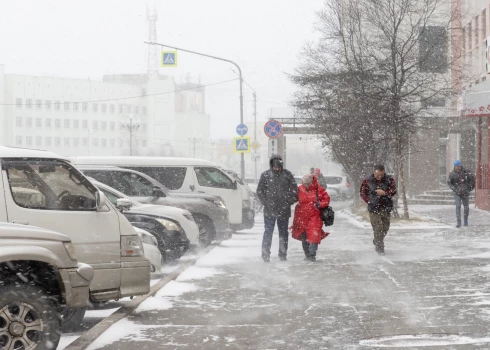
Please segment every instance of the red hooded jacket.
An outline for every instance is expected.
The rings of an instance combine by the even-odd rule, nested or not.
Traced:
[[[294,218],[292,228],[292,237],[298,240],[302,240],[302,233],[306,231],[306,236],[307,242],[320,244],[322,239],[328,236],[330,234],[322,230],[323,226],[323,222],[321,218],[320,210],[316,208],[315,204],[317,201],[317,187],[318,189],[318,200],[322,209],[327,207],[330,202],[330,197],[324,188],[319,185],[316,177],[314,175],[312,184],[310,186],[300,185],[298,189],[298,195],[299,201],[295,209]]]

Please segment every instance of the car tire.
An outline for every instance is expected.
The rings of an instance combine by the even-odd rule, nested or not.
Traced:
[[[57,314],[56,302],[48,294],[44,289],[38,286],[26,284],[17,284],[13,285],[5,285],[0,287],[0,327],[8,330],[0,334],[0,346],[2,349],[27,348],[34,350],[51,350],[56,349],[60,340],[60,320]]]
[[[59,311],[61,322],[61,331],[65,333],[75,332],[81,328],[81,324],[85,315],[86,309],[85,307],[81,307],[77,308],[64,308]]]
[[[195,216],[195,221],[199,229],[199,243],[200,247],[204,248],[210,245],[216,236],[216,231],[213,222],[209,218],[201,216]]]

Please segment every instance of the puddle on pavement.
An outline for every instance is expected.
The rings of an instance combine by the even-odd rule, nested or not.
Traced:
[[[445,346],[457,345],[478,344],[483,344],[490,343],[490,338],[473,338],[466,336],[451,334],[422,334],[418,335],[400,335],[385,337],[367,339],[360,341],[360,345],[379,348],[412,347],[422,347]]]

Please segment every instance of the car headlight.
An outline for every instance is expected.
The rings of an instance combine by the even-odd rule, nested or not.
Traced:
[[[168,230],[171,231],[180,231],[181,229],[180,225],[172,221],[164,219],[159,219],[161,218],[157,219],[155,219],[159,222]]]
[[[63,244],[71,260],[76,261],[77,261],[77,258],[76,249],[73,243],[71,242],[63,242]]]
[[[126,257],[135,257],[144,256],[144,251],[142,242],[139,236],[135,235],[133,236],[121,236],[121,256]]]
[[[193,217],[190,213],[184,213],[183,216],[187,219],[193,222],[195,222],[194,218]]]
[[[209,199],[207,198],[205,199],[212,203],[216,205],[218,207],[225,209],[227,209],[225,203],[220,199]]]

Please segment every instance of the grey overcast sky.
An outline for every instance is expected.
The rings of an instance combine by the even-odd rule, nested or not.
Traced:
[[[100,80],[103,74],[118,73],[146,73],[147,47],[143,42],[148,38],[145,0],[0,0],[0,63],[5,65],[7,73],[42,75]],[[174,0],[156,0],[159,16],[157,31],[158,41],[234,60],[241,66],[245,80],[257,91],[259,119],[266,119],[269,108],[286,106],[294,88],[285,75],[292,72],[301,59],[301,50],[305,43],[315,39],[314,27],[317,20],[315,13],[323,7],[323,0]],[[235,128],[239,121],[239,97],[238,81],[228,83],[207,88],[206,112],[211,115],[211,136],[215,138],[235,136]],[[160,73],[175,76],[177,83],[189,76],[192,81],[197,82],[199,76],[203,85],[235,78],[236,74],[229,64],[180,52],[178,68],[160,68]],[[245,121],[253,119],[252,91],[245,86]]]

